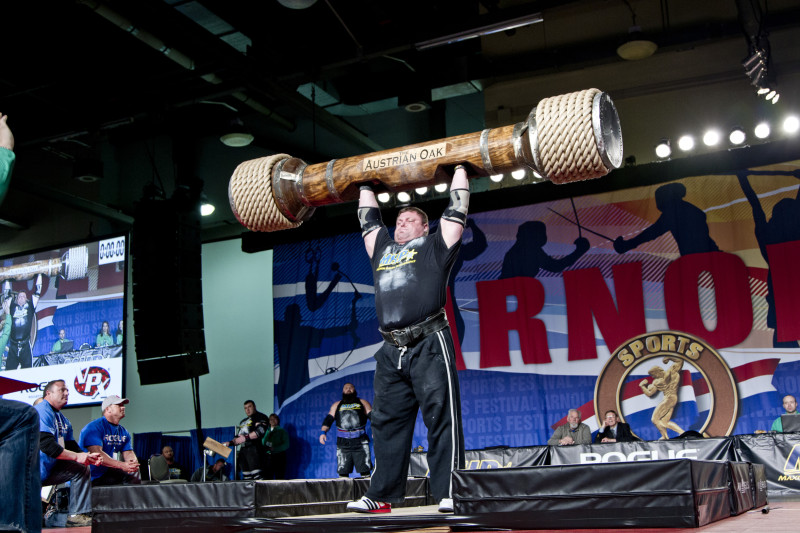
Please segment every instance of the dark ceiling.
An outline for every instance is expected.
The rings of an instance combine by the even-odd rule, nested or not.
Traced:
[[[481,0],[318,0],[306,9],[292,9],[282,4],[302,4],[302,0],[40,0],[3,3],[4,55],[0,79],[0,112],[6,113],[16,138],[18,160],[10,195],[0,210],[0,252],[6,253],[83,238],[87,232],[101,233],[128,229],[135,205],[148,185],[167,196],[188,177],[200,178],[217,211],[204,221],[204,239],[224,238],[242,232],[226,204],[226,182],[237,162],[282,151],[314,163],[518,122],[543,97],[596,86],[609,92],[621,113],[626,155],[648,163],[653,142],[710,105],[690,102],[705,88],[714,91],[719,106],[742,122],[762,112],[740,64],[748,52],[747,21],[757,17],[760,29],[768,30],[784,94],[781,106],[796,110],[800,64],[800,5],[795,1],[752,2],[741,0],[577,0],[571,1]],[[480,38],[429,48],[421,46],[430,40],[540,13],[544,22]],[[639,61],[624,61],[615,52],[634,23],[660,46],[655,56]],[[256,140],[247,148],[228,148],[216,139],[237,115]],[[72,176],[101,174],[90,161],[103,162],[102,179],[90,184]],[[423,112],[408,113],[406,104],[422,104]]]

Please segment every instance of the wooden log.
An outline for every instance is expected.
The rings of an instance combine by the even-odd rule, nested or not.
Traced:
[[[617,113],[608,95],[594,88],[542,100],[524,122],[483,131],[310,165],[297,158],[276,156],[242,163],[235,171],[229,186],[229,197],[233,211],[242,224],[255,231],[271,231],[295,227],[311,216],[316,207],[356,200],[360,185],[369,182],[393,193],[450,181],[454,165],[463,164],[468,168],[468,177],[473,178],[528,168],[557,184],[601,177],[622,163],[622,142]]]

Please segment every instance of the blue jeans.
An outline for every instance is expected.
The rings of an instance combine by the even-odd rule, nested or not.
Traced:
[[[69,506],[68,511],[70,515],[78,514],[91,513],[91,479],[89,466],[80,464],[76,462],[64,460],[58,460],[52,467],[48,476],[41,481],[42,485],[56,485],[70,481],[70,487]]]
[[[39,471],[39,414],[30,406],[22,402],[0,399],[0,494],[13,496],[4,498],[4,502],[0,507],[0,528],[16,528],[28,533],[37,533],[41,532],[42,520]]]

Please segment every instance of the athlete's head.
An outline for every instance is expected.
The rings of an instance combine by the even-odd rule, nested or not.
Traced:
[[[351,383],[345,383],[343,387],[342,398],[343,403],[351,403],[357,400],[357,392],[354,385]]]
[[[394,238],[398,244],[404,244],[412,240],[428,234],[429,230],[428,222],[428,218],[425,212],[418,208],[411,206],[401,209],[397,217]]]

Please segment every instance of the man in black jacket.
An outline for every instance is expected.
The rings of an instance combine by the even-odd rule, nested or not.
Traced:
[[[594,440],[594,443],[621,442],[630,442],[640,440],[632,432],[628,423],[620,422],[616,411],[610,410],[605,413],[603,426],[600,427]]]
[[[246,400],[244,404],[245,418],[240,421],[236,437],[225,445],[243,445],[238,454],[238,467],[241,471],[244,480],[254,480],[264,479],[264,473],[266,469],[266,451],[261,442],[269,427],[269,418],[264,414],[257,411],[255,404],[252,400]]]

